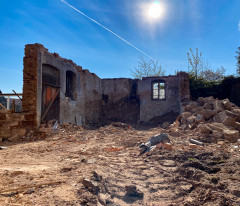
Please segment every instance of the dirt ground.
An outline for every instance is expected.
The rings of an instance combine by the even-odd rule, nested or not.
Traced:
[[[235,205],[240,206],[240,142],[233,144],[221,141],[200,146],[189,144],[189,138],[196,138],[198,133],[190,131],[176,131],[159,127],[133,126],[121,124],[117,125],[111,124],[97,129],[85,128],[68,125],[60,127],[57,134],[36,133],[29,135],[27,140],[17,143],[1,143],[6,149],[0,150],[0,205],[16,206],[21,205],[39,205],[43,206],[56,205],[109,205],[113,206],[122,205],[142,205],[146,206],[177,205],[193,206],[206,205]],[[154,150],[139,156],[139,150],[140,142],[145,142],[152,136],[161,133],[168,133],[171,143],[160,143]],[[136,190],[134,194],[126,193],[126,186],[135,186]]]

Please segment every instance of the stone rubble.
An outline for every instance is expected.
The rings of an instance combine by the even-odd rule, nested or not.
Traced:
[[[210,97],[202,98],[204,97],[199,97],[196,102],[191,102],[184,107],[184,111],[170,127],[176,129],[180,127],[181,129],[186,130],[200,131],[201,135],[199,139],[200,141],[209,142],[213,141],[226,140],[234,144],[240,138],[239,134],[240,130],[240,108],[235,105],[236,104],[231,103],[228,99],[220,100]]]

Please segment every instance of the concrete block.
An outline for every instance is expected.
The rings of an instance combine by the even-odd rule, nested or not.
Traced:
[[[222,100],[222,102],[226,110],[230,110],[230,112],[233,108],[234,110],[234,104],[229,101],[229,99],[224,99],[226,100]]]
[[[19,121],[0,121],[0,126],[11,127],[17,127],[19,125]]]
[[[218,100],[217,100],[214,102],[213,109],[216,110],[218,113],[224,111],[225,109],[223,104],[222,101]]]
[[[20,136],[24,136],[27,132],[28,131],[24,128],[16,128],[11,130],[11,135],[14,135],[18,134]]]
[[[233,143],[237,142],[237,141],[239,138],[239,132],[236,130],[224,130],[223,133],[224,138],[230,142]]]
[[[6,120],[6,114],[2,113],[0,113],[0,120]]]
[[[21,121],[20,124],[23,128],[27,128],[31,129],[35,128],[35,122],[33,121]]]
[[[201,109],[203,110],[199,111],[199,114],[203,115],[204,119],[207,120],[211,118],[212,117],[217,114],[217,111],[216,110],[206,109]]]
[[[9,114],[6,114],[6,116],[7,120],[12,121],[13,120],[22,121],[24,118],[24,114],[20,113],[13,113]]]
[[[225,111],[223,111],[219,113],[214,116],[213,119],[214,122],[222,123],[227,116]]]
[[[28,121],[34,121],[35,119],[35,114],[29,113],[30,114],[25,114],[25,118],[24,119]]]
[[[11,136],[11,132],[10,129],[5,127],[6,128],[0,128],[0,136],[3,138],[7,138]]]

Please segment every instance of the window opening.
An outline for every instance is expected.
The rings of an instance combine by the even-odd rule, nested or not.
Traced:
[[[152,99],[155,100],[162,100],[166,99],[166,95],[165,82],[161,81],[157,81],[156,83],[156,81],[152,83]]]
[[[75,95],[75,85],[76,87],[74,80],[75,82],[75,74],[73,72],[69,71],[67,71],[66,74],[66,92],[65,96],[71,98],[73,100],[75,100],[74,95],[75,97],[74,93]]]

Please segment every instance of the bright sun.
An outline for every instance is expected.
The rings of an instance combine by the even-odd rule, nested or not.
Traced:
[[[156,1],[154,2],[150,5],[148,9],[148,13],[147,13],[149,18],[154,19],[158,19],[162,17],[164,12],[164,8],[163,5],[161,5],[159,1]]]

